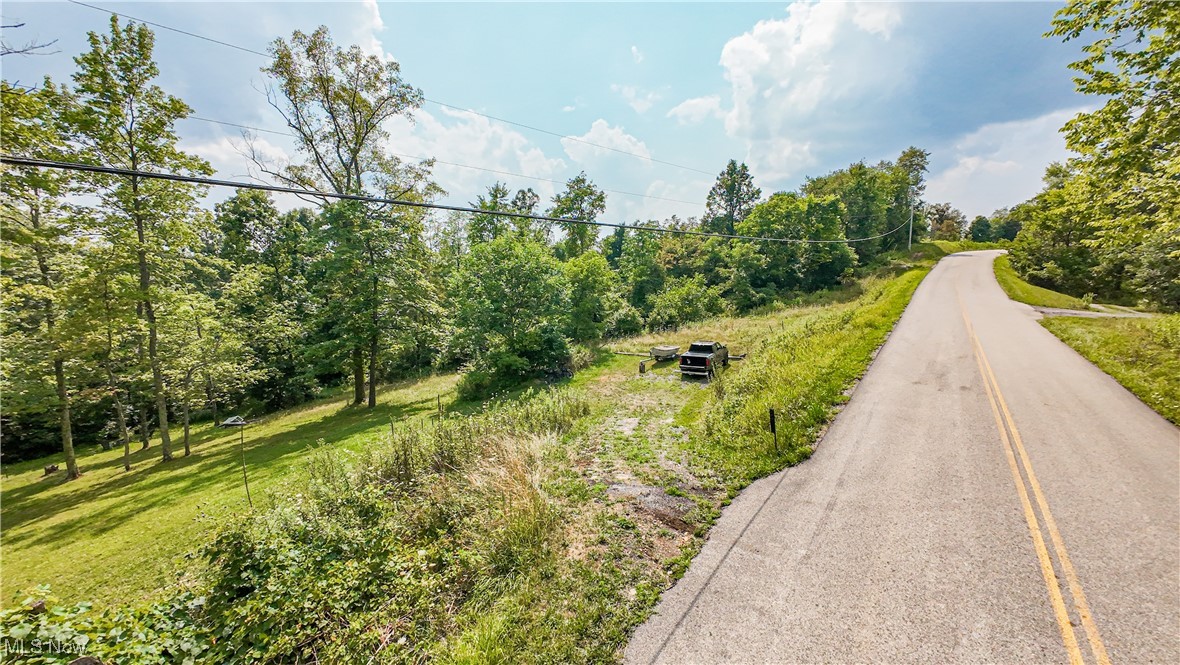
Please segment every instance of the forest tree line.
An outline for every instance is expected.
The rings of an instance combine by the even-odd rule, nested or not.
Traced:
[[[1138,3],[1123,0],[1109,3],[1072,2],[1057,13],[1049,35],[1067,41],[1094,38],[1084,51],[1084,57],[1071,65],[1078,92],[1102,98],[1098,109],[1078,114],[1062,128],[1067,147],[1077,155],[1066,161],[1049,165],[1044,176],[1044,190],[1012,211],[1024,219],[1024,229],[1011,249],[1012,266],[1032,283],[1068,293],[1169,311],[1180,310],[1180,107],[1180,3]]]
[[[192,422],[237,413],[258,414],[298,404],[349,384],[353,403],[374,407],[381,382],[435,367],[460,368],[462,395],[480,398],[528,379],[567,374],[597,341],[675,326],[705,317],[749,311],[789,293],[824,289],[850,277],[856,267],[907,243],[908,221],[922,190],[928,154],[911,147],[894,162],[859,164],[807,181],[800,191],[763,195],[745,165],[732,160],[721,170],[700,218],[637,221],[606,235],[586,224],[541,222],[501,212],[597,221],[606,208],[606,194],[583,172],[547,202],[529,188],[514,192],[498,181],[469,203],[481,212],[436,216],[417,208],[322,198],[284,213],[266,192],[243,189],[208,210],[205,186],[157,179],[6,166],[3,181],[4,462],[65,450],[69,476],[79,474],[74,445],[122,446],[126,466],[132,448],[159,444],[161,460],[189,453]],[[274,163],[246,146],[257,169],[278,184],[323,192],[429,202],[444,192],[430,180],[430,162],[406,163],[393,156],[382,122],[417,109],[422,93],[402,80],[398,65],[334,44],[325,27],[273,42],[268,99],[297,138],[298,162]],[[107,34],[92,33],[68,84],[47,79],[31,91],[3,82],[5,151],[14,155],[197,176],[213,173],[207,161],[180,149],[175,123],[191,114],[186,103],[157,86],[151,29],[113,17]],[[817,244],[757,242],[653,232],[653,228],[838,242]],[[919,238],[926,231],[920,210],[913,225]],[[852,244],[840,240],[883,236]]]

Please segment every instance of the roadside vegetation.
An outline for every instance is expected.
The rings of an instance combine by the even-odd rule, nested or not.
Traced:
[[[1079,297],[1090,294],[1105,301],[1165,311],[1180,311],[1180,222],[1175,211],[1180,195],[1180,142],[1173,140],[1180,113],[1173,101],[1180,93],[1180,80],[1174,74],[1176,40],[1161,35],[1174,35],[1180,9],[1176,3],[1139,3],[1123,0],[1107,3],[1070,2],[1056,14],[1049,34],[1065,41],[1083,41],[1082,59],[1071,65],[1079,93],[1096,96],[1093,110],[1077,114],[1061,131],[1074,157],[1046,168],[1043,191],[1013,208],[1012,213],[1024,226],[1009,252],[1014,270],[1032,284]]]
[[[1040,320],[1040,324],[1115,379],[1156,411],[1174,423],[1180,424],[1180,315],[1173,314],[1140,318],[1113,317],[1047,316]],[[1087,301],[1032,285],[1021,279],[1011,267],[1007,256],[999,256],[994,263],[995,278],[1010,298],[1030,305],[1063,309],[1086,310],[1093,309]]]
[[[998,256],[993,265],[994,273],[997,281],[1010,299],[1030,305],[1044,307],[1080,310],[1086,310],[1090,309],[1089,303],[1083,299],[1070,296],[1048,289],[1031,284],[1023,279],[1012,269],[1010,260],[1008,256]]]
[[[1006,249],[1010,244],[1006,241],[995,241],[981,242],[970,240],[959,240],[955,241],[941,240],[936,240],[932,242],[945,252],[949,254],[958,252],[995,249]]]
[[[1136,395],[1145,403],[1173,423],[1180,425],[1180,315],[1174,314],[1145,318],[1105,318],[1047,317],[1041,321],[1042,325]]]
[[[745,317],[719,317],[665,333],[619,340],[616,350],[644,350],[653,339],[685,345],[696,337],[723,337],[746,356],[712,384],[678,378],[670,362],[639,375],[634,356],[597,353],[589,366],[548,389],[505,396],[486,407],[455,401],[455,374],[404,382],[380,393],[381,415],[347,404],[347,395],[274,416],[246,431],[255,510],[245,508],[235,436],[201,429],[194,435],[199,468],[164,467],[144,491],[154,491],[142,523],[132,523],[105,556],[164,546],[170,564],[158,569],[129,567],[127,586],[111,588],[81,584],[63,567],[46,576],[29,565],[24,579],[55,582],[49,590],[33,591],[0,619],[5,638],[53,636],[86,642],[88,652],[107,661],[165,662],[188,655],[196,662],[287,662],[314,657],[340,662],[411,662],[425,658],[469,662],[513,662],[539,653],[565,663],[616,659],[629,634],[696,553],[723,504],[751,480],[803,460],[907,302],[937,251],[922,245],[911,256],[882,257],[881,264],[901,272],[897,277],[867,277],[795,305],[776,303]],[[100,492],[111,479],[90,474],[71,484],[47,486],[31,463],[5,484],[5,510],[35,507],[5,551],[7,563],[53,543],[58,526],[39,523],[82,494]],[[112,523],[88,532],[83,525],[101,515],[77,513],[73,549],[108,542]],[[196,526],[163,534],[143,529],[185,504]],[[765,424],[770,405],[781,413],[779,449],[775,450]],[[103,597],[118,601],[91,608],[77,599]],[[321,443],[296,445],[301,433],[320,434]],[[54,611],[38,614],[29,608],[44,599]],[[47,546],[29,558],[48,561],[54,549]],[[439,394],[447,415],[434,424]],[[9,488],[34,492],[10,497]]]

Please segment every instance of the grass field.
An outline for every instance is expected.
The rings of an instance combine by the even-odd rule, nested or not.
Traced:
[[[996,278],[1002,288],[1012,300],[1035,306],[1068,309],[1086,310],[1091,308],[1080,299],[1030,284],[1019,277],[1011,266],[1010,259],[1006,256],[998,256],[994,263],[994,270]]]
[[[1041,320],[1042,325],[1108,374],[1171,422],[1180,425],[1180,314],[1147,318],[1103,318],[1051,317]]]
[[[65,464],[59,456],[5,466],[2,489],[2,602],[6,607],[22,589],[48,582],[61,598],[122,604],[147,599],[164,585],[195,565],[183,557],[207,537],[210,522],[202,517],[246,508],[237,432],[213,428],[207,422],[194,428],[192,456],[160,464],[157,439],[149,449],[132,453],[133,471],[123,472],[121,449],[103,452],[96,446],[78,459],[84,477],[69,483],[62,482],[64,471],[42,478],[42,468],[49,463]],[[435,411],[439,397],[445,408],[454,408],[455,374],[447,374],[385,386],[380,392],[378,406],[373,410],[348,405],[344,395],[267,416],[243,431],[250,488],[255,503],[265,503],[268,491],[294,472],[309,451],[321,445],[356,450],[372,444],[388,431],[390,419],[422,418]]]
[[[555,663],[616,660],[631,630],[648,615],[662,591],[687,568],[724,504],[751,480],[807,458],[816,437],[847,397],[846,388],[861,375],[940,250],[923,244],[872,278],[743,317],[712,319],[674,332],[616,341],[614,350],[641,351],[653,344],[715,338],[726,342],[734,354],[748,353],[713,383],[680,378],[673,363],[660,363],[641,376],[634,356],[600,354],[596,363],[562,383],[560,389],[588,409],[565,434],[502,439],[464,470],[438,476],[411,496],[391,497],[391,519],[413,522],[443,506],[485,506],[481,520],[460,522],[444,540],[407,541],[402,549],[411,554],[500,533],[527,544],[537,530],[544,531],[524,569],[474,582],[459,602],[431,593],[422,642],[393,659],[507,663],[542,653]],[[343,450],[397,457],[390,447],[390,420],[425,422],[439,398],[447,411],[475,411],[480,405],[454,401],[455,374],[443,374],[385,387],[375,411],[348,406],[344,396],[269,416],[245,430],[246,456],[256,511],[246,509],[236,434],[199,427],[192,457],[161,465],[156,446],[136,454],[134,471],[123,473],[117,450],[82,456],[83,478],[70,483],[40,476],[45,459],[6,468],[3,489],[3,595],[8,607],[22,589],[47,582],[63,601],[94,600],[99,607],[140,603],[174,594],[178,575],[199,588],[203,563],[191,554],[216,531],[236,522],[269,524],[266,505],[289,506],[322,477],[323,455]],[[510,477],[522,478],[511,491],[542,498],[548,507],[531,523],[486,494]],[[765,408],[773,405],[790,416],[780,421],[780,450],[772,449],[765,431]],[[402,600],[372,609],[377,615],[397,617],[423,613],[422,601]],[[332,472],[333,482],[371,477],[365,466]],[[291,610],[267,603],[255,607],[289,619]],[[360,629],[360,644],[373,633]],[[242,615],[245,624],[263,619]]]

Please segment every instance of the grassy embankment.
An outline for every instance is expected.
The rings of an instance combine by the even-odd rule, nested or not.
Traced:
[[[999,249],[1007,249],[1010,245],[1009,241],[991,242],[980,242],[969,240],[950,241],[940,240],[930,242],[947,254],[968,251]]]
[[[1041,325],[1111,376],[1168,420],[1180,425],[1180,314],[1147,318],[1096,318],[1069,316],[1051,316],[1041,319]],[[1033,305],[1065,309],[1091,309],[1080,299],[1029,284],[1015,274],[1006,255],[996,258],[994,269],[997,280],[1011,299]]]
[[[481,425],[415,426],[434,410],[436,394],[454,411],[472,408],[453,402],[454,375],[388,387],[376,413],[345,406],[342,397],[271,416],[246,431],[246,451],[257,512],[245,512],[235,435],[200,429],[193,458],[157,464],[155,447],[137,455],[135,471],[122,473],[117,451],[83,456],[84,478],[69,484],[38,477],[44,460],[8,468],[3,490],[4,600],[31,584],[49,582],[61,598],[117,604],[167,597],[177,571],[189,571],[184,584],[223,600],[233,557],[267,557],[291,545],[278,568],[250,559],[250,574],[278,581],[284,568],[313,550],[353,547],[372,530],[389,529],[360,550],[397,545],[388,558],[421,556],[422,583],[405,589],[370,588],[389,580],[332,569],[344,596],[322,604],[314,592],[298,594],[303,604],[289,610],[314,641],[317,616],[349,636],[334,648],[385,648],[389,660],[512,661],[530,654],[560,662],[615,659],[632,628],[645,618],[661,591],[683,572],[724,504],[750,481],[803,459],[908,302],[927,266],[942,251],[922,244],[880,277],[745,317],[712,320],[671,333],[620,341],[617,351],[712,337],[726,341],[735,353],[750,353],[711,385],[678,378],[669,362],[639,376],[634,356],[606,356],[559,387],[570,415],[557,425],[529,412],[530,396],[512,411],[471,422],[525,422],[506,429]],[[284,603],[266,603],[265,631],[250,632],[258,611],[232,622],[246,642],[285,626]],[[341,500],[356,491],[369,512],[350,529],[331,528]],[[204,564],[186,555],[219,532],[221,556]],[[780,413],[780,450],[772,448],[765,417],[771,405]],[[307,501],[328,527],[291,526]],[[265,585],[226,607],[262,603]],[[249,643],[272,657],[296,646]],[[390,419],[410,420],[390,440]],[[289,584],[327,574],[312,568]]]
[[[994,264],[994,273],[1001,287],[1012,300],[1035,306],[1065,309],[1087,310],[1091,308],[1081,299],[1054,291],[1033,285],[1020,278],[1012,267],[1008,256],[998,256]]]
[[[1180,425],[1180,314],[1146,318],[1105,318],[1049,317],[1042,320],[1042,325],[1136,395],[1145,403],[1170,421]]]

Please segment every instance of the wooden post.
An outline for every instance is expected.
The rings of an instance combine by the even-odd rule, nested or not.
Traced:
[[[779,452],[776,423],[776,417],[774,408],[769,408],[769,415],[770,429],[773,435],[774,441],[774,447],[776,454]]]

